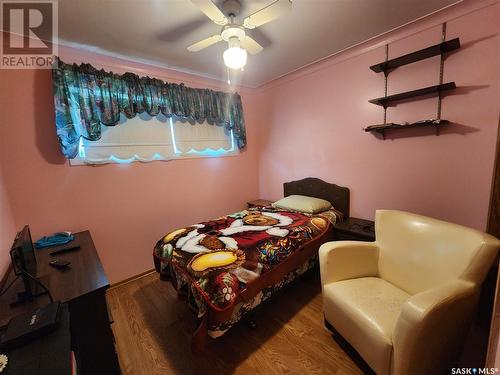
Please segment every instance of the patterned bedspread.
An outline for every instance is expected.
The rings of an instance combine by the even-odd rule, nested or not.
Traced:
[[[295,251],[310,241],[322,236],[331,224],[335,222],[339,213],[332,209],[316,215],[311,215],[268,207],[250,209],[170,232],[157,242],[154,251],[155,264],[158,272],[170,279],[178,291],[182,290],[193,295],[199,311],[204,312],[207,304],[216,311],[222,311],[232,306],[237,300],[240,293],[251,283],[281,263]]]

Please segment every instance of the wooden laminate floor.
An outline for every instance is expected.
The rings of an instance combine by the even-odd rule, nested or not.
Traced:
[[[244,323],[238,325],[216,340],[208,339],[205,352],[197,355],[191,353],[190,348],[191,335],[195,327],[195,320],[185,301],[179,299],[170,283],[160,281],[156,272],[112,289],[108,292],[108,302],[114,320],[113,329],[116,338],[118,355],[123,374],[141,375],[146,374],[279,374],[363,374],[361,370],[343,350],[324,327],[319,279],[317,271],[313,271],[264,306],[255,317],[256,329]]]

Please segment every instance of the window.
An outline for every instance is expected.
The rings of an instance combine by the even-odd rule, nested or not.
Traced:
[[[177,156],[184,157],[209,156],[218,156],[235,152],[235,148],[234,139],[232,131],[228,132],[223,126],[211,125],[206,122],[200,124],[198,123],[192,124],[186,121],[174,121],[170,118],[170,126],[174,147],[174,151]]]
[[[78,156],[70,161],[72,165],[118,163],[130,163],[136,161],[146,162],[158,160],[169,160],[183,158],[227,156],[238,154],[232,131],[228,131],[222,126],[211,125],[205,122],[201,124],[167,117],[161,114],[153,118],[144,112],[131,119],[127,119],[122,113],[119,123],[114,127],[103,126],[101,139],[97,141],[88,141],[83,138],[80,139]]]

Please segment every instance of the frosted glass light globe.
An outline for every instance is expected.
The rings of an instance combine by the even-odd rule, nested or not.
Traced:
[[[247,59],[247,52],[246,50],[236,46],[234,46],[229,48],[223,53],[223,57],[225,65],[229,68],[236,69],[240,69],[246,65]]]

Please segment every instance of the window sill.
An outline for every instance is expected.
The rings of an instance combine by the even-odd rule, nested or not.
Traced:
[[[106,160],[99,160],[93,161],[87,160],[78,156],[73,159],[70,159],[69,162],[70,166],[95,166],[109,164],[125,164],[140,163],[163,162],[173,161],[177,160],[190,159],[221,158],[237,156],[240,154],[239,150],[229,151],[222,153],[218,153],[218,150],[213,152],[219,154],[214,154],[211,152],[201,154],[195,153],[186,153],[178,154],[170,158],[146,159],[136,159],[138,158],[122,159],[114,158],[110,157],[110,159]]]

